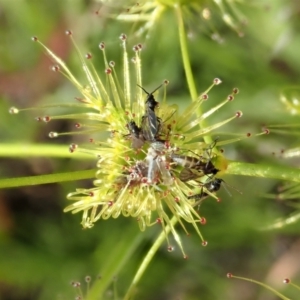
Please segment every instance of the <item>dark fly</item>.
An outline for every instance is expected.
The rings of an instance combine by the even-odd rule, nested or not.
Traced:
[[[183,167],[179,175],[179,179],[184,182],[196,179],[206,175],[212,177],[217,174],[220,170],[215,167],[211,160],[212,152],[213,147],[216,145],[217,140],[215,140],[209,147],[205,149],[206,155],[204,156],[200,156],[196,157],[171,153],[170,157],[173,162]]]
[[[130,135],[124,135],[130,137],[132,141],[132,148],[137,149],[141,148],[144,145],[145,141],[142,131],[143,130],[139,127],[137,125],[134,120],[131,120],[127,125],[128,128],[130,133],[128,134]]]
[[[157,117],[155,113],[155,109],[158,105],[159,104],[155,99],[153,95],[154,92],[159,89],[162,85],[156,88],[153,92],[149,93],[142,87],[138,85],[143,91],[147,94],[145,115],[142,118],[142,127],[141,125],[143,135],[146,141],[153,142],[158,140],[159,132],[161,128],[161,119]]]
[[[138,86],[147,94],[146,105],[146,111],[147,109],[148,108],[153,111],[154,111],[156,107],[156,106],[160,103],[156,101],[153,95],[153,93],[155,93],[163,84],[160,85],[160,86],[155,89],[155,90],[150,93],[147,92],[144,88],[139,85]]]
[[[220,171],[214,165],[211,161],[210,159],[203,158],[201,157],[197,158],[195,157],[176,154],[172,153],[170,156],[171,160],[177,164],[183,167],[179,175],[179,179],[184,182],[195,179],[199,178],[205,175],[215,175]]]
[[[212,180],[211,180],[203,185],[203,186],[200,193],[198,194],[193,195],[186,197],[189,199],[194,199],[199,201],[203,200],[209,196],[209,195],[207,192],[207,191],[211,193],[216,192],[220,189],[223,182],[224,182],[222,179],[216,178]],[[205,191],[204,192],[204,187],[207,190]]]

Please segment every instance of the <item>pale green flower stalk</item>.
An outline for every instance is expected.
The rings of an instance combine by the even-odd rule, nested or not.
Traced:
[[[247,22],[246,18],[242,13],[238,7],[244,4],[245,1],[241,0],[181,0],[177,1],[173,0],[158,0],[154,1],[146,1],[132,2],[128,1],[126,5],[126,9],[122,9],[122,13],[111,13],[110,18],[126,22],[139,23],[138,29],[135,34],[140,35],[145,33],[149,34],[154,26],[168,9],[173,9],[177,6],[181,6],[185,20],[189,20],[188,23],[192,28],[196,28],[200,27],[202,31],[210,35],[212,39],[218,42],[222,42],[223,39],[219,33],[216,25],[221,18],[224,22],[240,36],[244,36],[242,28]],[[110,6],[111,1],[101,1],[106,5]]]
[[[272,287],[262,282],[249,278],[234,275],[231,273],[227,273],[227,278],[232,278],[250,282],[251,283],[253,283],[263,287],[264,288],[268,290],[278,297],[279,299],[286,300],[291,300],[291,299],[282,294]],[[298,289],[300,288],[296,285],[292,283],[290,279],[287,278],[283,280],[284,285],[285,284],[289,284],[293,286],[294,288]]]
[[[194,207],[198,201],[187,197],[202,192],[217,199],[219,198],[205,187],[204,183],[212,177],[200,176],[201,180],[191,180],[185,183],[179,179],[182,168],[172,161],[171,156],[175,153],[181,155],[191,155],[211,161],[219,171],[218,176],[223,174],[227,167],[227,160],[220,154],[214,153],[209,145],[204,142],[204,137],[234,119],[242,116],[242,112],[236,112],[232,116],[213,125],[200,128],[197,124],[201,123],[227,103],[232,101],[239,90],[236,89],[219,104],[198,117],[195,113],[204,101],[208,100],[208,93],[213,86],[221,83],[220,79],[215,79],[210,87],[185,109],[183,113],[179,115],[176,106],[167,104],[166,99],[166,90],[167,80],[163,81],[164,89],[164,97],[155,113],[162,123],[160,134],[165,143],[151,143],[144,141],[137,148],[135,144],[136,139],[128,130],[127,126],[132,120],[141,125],[145,111],[145,94],[139,86],[143,86],[142,82],[141,43],[133,47],[134,58],[130,61],[126,43],[126,34],[121,34],[120,39],[123,52],[123,65],[122,70],[123,84],[118,78],[118,72],[114,62],[109,62],[106,53],[105,45],[102,41],[99,46],[104,59],[103,76],[99,75],[91,62],[92,58],[91,54],[82,55],[75,43],[71,30],[65,33],[71,38],[77,50],[83,70],[86,76],[86,83],[80,83],[65,63],[35,37],[32,39],[41,45],[56,64],[52,67],[53,71],[61,73],[73,83],[82,95],[76,99],[79,103],[63,105],[72,108],[82,108],[82,112],[52,116],[45,116],[38,119],[47,122],[57,119],[69,119],[82,120],[76,124],[78,131],[74,132],[50,132],[49,136],[53,138],[68,134],[87,134],[91,136],[89,145],[82,145],[70,144],[70,152],[79,151],[99,157],[94,187],[87,189],[78,189],[67,196],[73,203],[66,208],[65,212],[71,211],[75,213],[82,212],[83,216],[81,224],[85,228],[91,228],[95,222],[101,219],[116,218],[121,215],[136,219],[142,232],[151,225],[160,224],[165,232],[167,225],[183,254],[186,257],[180,237],[170,219],[174,216],[186,233],[185,222],[192,225],[202,241],[202,246],[207,244],[200,231],[198,225],[207,223],[205,219]],[[226,141],[216,141],[213,145],[224,144],[244,138],[240,136]],[[166,233],[169,251],[174,250]],[[61,105],[54,104],[46,107],[57,107]],[[19,112],[14,107],[11,112]],[[134,72],[132,77],[132,67]],[[157,164],[157,169],[153,168]]]
[[[300,86],[291,86],[293,87],[288,87],[283,90],[280,95],[280,101],[284,106],[287,112],[292,116],[289,120],[294,120],[297,122],[292,123],[276,124],[267,126],[272,129],[272,132],[283,135],[288,135],[295,136],[297,142],[297,138],[300,134],[300,125],[299,121],[300,109]],[[282,150],[281,156],[285,158],[289,158],[296,157],[300,156],[300,145],[295,147]]]

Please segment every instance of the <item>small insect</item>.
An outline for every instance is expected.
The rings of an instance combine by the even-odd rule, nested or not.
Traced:
[[[198,200],[198,202],[203,200],[209,196],[209,195],[206,191],[210,192],[211,193],[216,192],[220,189],[223,182],[224,182],[223,180],[218,178],[215,178],[204,184],[203,185],[200,193],[198,194],[193,195],[186,197],[189,199],[193,199]],[[205,191],[204,192],[204,187],[207,190]]]
[[[141,148],[144,145],[145,141],[141,128],[137,126],[137,125],[134,120],[131,120],[127,125],[128,129],[130,133],[127,135],[125,135],[125,137],[129,135],[132,141],[132,148],[137,149]]]
[[[165,185],[171,185],[174,181],[174,180],[171,173],[169,169],[169,164],[167,161],[166,156],[155,149],[151,146],[152,147],[149,147],[147,155],[145,159],[146,160],[148,164],[148,168],[147,181],[149,183],[156,183],[161,182]]]
[[[161,87],[162,85],[156,88],[153,92],[149,93],[142,87],[138,85],[147,95],[146,103],[146,107],[145,114],[142,118],[142,127],[141,125],[143,135],[146,140],[152,142],[156,141],[158,138],[159,132],[161,128],[161,119],[157,117],[155,113],[155,109],[159,103],[154,99],[153,93]]]
[[[123,172],[120,176],[116,178],[114,183],[120,186],[123,186],[128,185],[132,187],[142,183],[143,178],[146,178],[148,173],[148,165],[143,161],[137,161],[134,165],[127,170]]]
[[[157,105],[159,104],[155,99],[153,95],[153,93],[154,93],[164,84],[162,84],[155,89],[155,90],[150,93],[147,92],[142,86],[138,85],[144,92],[148,95],[146,101],[146,107],[153,111],[154,111]]]
[[[215,167],[211,160],[212,152],[213,147],[216,145],[217,140],[215,140],[209,147],[205,149],[206,154],[204,158],[204,156],[200,156],[196,157],[172,153],[170,156],[171,160],[177,164],[183,167],[179,175],[179,179],[184,182],[196,179],[201,177],[205,175],[210,175],[215,176],[220,170]],[[193,153],[193,151],[189,150],[190,151]]]
[[[179,175],[179,179],[184,182],[195,179],[199,178],[205,175],[215,175],[220,171],[214,165],[211,161],[210,159],[200,157],[198,158],[190,156],[181,155],[172,153],[170,156],[171,160],[177,164],[183,167]]]

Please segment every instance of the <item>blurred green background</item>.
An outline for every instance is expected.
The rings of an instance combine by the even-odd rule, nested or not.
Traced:
[[[50,70],[52,63],[37,44],[31,42],[30,38],[35,35],[68,63],[76,75],[81,76],[79,60],[69,39],[63,32],[70,28],[83,53],[90,51],[94,56],[94,62],[100,74],[103,70],[102,57],[97,45],[102,41],[106,41],[108,60],[121,64],[121,48],[118,38],[121,33],[127,33],[129,46],[140,42],[145,46],[142,53],[143,71],[143,84],[149,91],[165,79],[171,80],[168,89],[168,104],[177,103],[181,109],[190,101],[180,54],[176,21],[173,10],[167,10],[150,31],[148,38],[134,34],[141,24],[128,24],[109,19],[107,15],[118,10],[124,2],[103,5],[93,1],[45,1],[0,0],[0,145],[15,142],[24,145],[50,143],[64,145],[67,151],[69,143],[79,141],[69,136],[51,140],[47,137],[50,131],[72,131],[75,122],[60,121],[38,124],[34,118],[54,111],[30,111],[11,116],[7,110],[12,106],[23,108],[46,103],[71,102],[78,93],[66,79]],[[222,202],[218,203],[213,199],[207,200],[201,207],[201,214],[207,218],[207,224],[200,228],[209,245],[203,248],[196,233],[187,238],[179,228],[189,260],[184,260],[179,249],[168,254],[166,244],[161,248],[139,284],[136,299],[189,299],[272,300],[277,298],[262,288],[250,283],[226,278],[227,272],[268,283],[284,293],[292,299],[300,299],[300,292],[282,284],[282,278],[289,277],[296,283],[300,283],[300,258],[299,222],[275,231],[260,231],[262,227],[272,223],[278,217],[288,216],[294,209],[279,200],[264,197],[265,193],[277,194],[277,188],[281,183],[275,180],[226,175],[225,182],[240,190],[242,195],[229,187],[232,197],[222,188],[220,192]],[[103,299],[122,299],[142,259],[159,233],[159,228],[151,228],[140,234],[135,220],[123,218],[99,222],[90,230],[81,230],[81,215],[64,214],[63,209],[67,204],[66,194],[80,187],[91,187],[92,180],[77,182],[0,190],[0,299],[11,300],[44,299],[74,299],[77,291],[69,284],[74,280],[80,280],[85,291],[84,277],[89,274],[94,282],[110,262],[110,255],[121,246],[121,240],[126,238],[128,245],[135,241],[138,245],[120,271],[107,280],[115,281],[117,296],[111,285]],[[243,110],[244,116],[221,129],[226,132],[237,133],[260,132],[263,125],[274,124],[297,123],[298,117],[289,115],[279,100],[281,90],[290,85],[299,85],[300,71],[299,51],[300,47],[300,3],[296,0],[270,0],[266,1],[241,1],[239,8],[247,18],[249,24],[243,28],[245,35],[242,39],[222,21],[219,9],[210,1],[204,2],[216,12],[213,22],[224,42],[218,43],[211,39],[211,23],[204,23],[194,12],[193,19],[186,19],[192,67],[199,94],[207,88],[215,77],[222,78],[223,84],[214,88],[205,104],[205,110],[220,102],[237,86],[241,91],[233,102],[225,106],[208,120],[211,125],[232,115],[238,110]],[[282,164],[298,167],[300,158],[285,160],[279,155],[281,150],[299,145],[299,135],[272,134],[249,139],[224,147],[226,158],[245,162]],[[60,159],[45,157],[28,158],[21,155],[17,158],[0,157],[0,177],[7,178],[82,170],[96,167],[96,160]]]

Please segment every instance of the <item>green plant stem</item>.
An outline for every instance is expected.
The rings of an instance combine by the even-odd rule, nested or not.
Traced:
[[[181,7],[179,3],[175,5],[175,8],[177,15],[179,34],[179,41],[182,55],[182,59],[186,77],[189,90],[192,101],[196,101],[198,97],[198,93],[196,87],[194,79],[190,62],[186,36],[186,33],[183,19]],[[212,140],[211,136],[205,134],[204,139],[207,144],[211,144]],[[206,127],[206,123],[204,119],[199,122],[199,124],[200,128],[204,128]],[[197,111],[197,114],[199,117],[203,114],[200,106]]]
[[[0,144],[0,157],[14,157],[18,158],[31,157],[46,157],[65,158],[84,159],[82,158],[89,159],[96,159],[92,155],[79,152],[70,153],[67,145],[62,145],[64,146],[59,145],[47,144],[31,144],[21,143],[23,144],[15,143],[10,144]]]
[[[24,177],[14,178],[0,179],[0,188],[11,188],[15,187],[28,186],[53,183],[69,181],[73,181],[86,179],[95,178],[95,174],[97,170],[98,169],[89,169],[91,170],[77,171],[73,172],[61,173],[42,175]]]
[[[256,177],[269,178],[292,181],[296,182],[300,182],[300,169],[282,166],[246,163],[230,161],[226,170],[226,174],[238,175]],[[89,170],[71,172],[61,173],[41,175],[24,177],[0,179],[0,188],[7,188],[45,184],[68,181],[74,181],[78,180],[94,178],[96,173],[97,169],[93,169]]]
[[[134,223],[126,232],[122,231],[122,233],[119,237],[118,242],[114,246],[109,253],[103,253],[103,249],[99,247],[99,255],[106,255],[105,264],[101,269],[101,279],[95,282],[89,291],[85,299],[87,300],[104,299],[103,295],[107,289],[110,284],[112,280],[119,272],[123,268],[125,263],[129,261],[134,252],[139,246],[143,240],[144,234],[140,232],[137,234],[138,227]]]
[[[227,168],[225,173],[228,174],[248,176],[256,177],[269,178],[292,181],[296,182],[300,182],[300,169],[283,166],[274,165],[266,164],[255,164],[239,162],[230,161]]]
[[[288,298],[274,289],[274,288],[271,287],[266,284],[265,284],[253,279],[249,279],[244,277],[236,276],[232,276],[232,278],[240,279],[246,281],[254,283],[263,287],[267,289],[273,293],[281,299],[284,300],[290,300],[292,299]]]
[[[179,39],[182,56],[183,64],[186,76],[188,86],[192,101],[195,101],[198,97],[198,95],[191,68],[188,50],[187,44],[186,35],[184,24],[181,7],[178,3],[175,7],[177,14],[178,23],[179,35]]]
[[[167,234],[169,234],[170,230],[171,230],[170,226],[166,226],[165,231],[162,231],[144,258],[136,273],[135,277],[134,277],[130,286],[124,298],[124,300],[128,300],[133,296],[134,292],[135,289],[142,276],[149,265],[155,254],[160,247],[164,241]],[[178,219],[174,216],[170,221],[173,227],[177,223]]]

